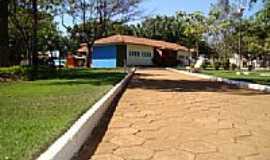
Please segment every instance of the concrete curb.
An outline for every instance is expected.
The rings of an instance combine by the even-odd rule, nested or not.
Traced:
[[[78,152],[85,142],[90,135],[94,128],[95,128],[105,112],[111,104],[116,97],[121,93],[122,93],[135,72],[135,68],[134,67],[125,78],[119,83],[114,87],[83,115],[72,125],[70,129],[66,132],[59,138],[43,153],[36,160],[67,160],[72,159],[74,155]]]
[[[191,76],[195,76],[203,79],[207,79],[211,81],[220,82],[222,82],[228,84],[235,85],[240,88],[250,89],[258,91],[270,93],[270,86],[263,85],[246,82],[243,82],[239,81],[231,80],[223,78],[217,77],[206,75],[184,71],[171,68],[165,68],[168,70],[173,72],[185,74]]]

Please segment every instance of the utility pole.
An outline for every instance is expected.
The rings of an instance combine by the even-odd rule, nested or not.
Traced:
[[[240,16],[239,21],[239,43],[238,41],[239,45],[238,43],[239,47],[238,45],[239,49],[238,47],[239,61],[239,68],[241,71],[242,62],[241,64],[242,60],[241,54],[242,40],[242,34],[241,29],[242,23],[242,19]]]
[[[242,49],[241,51],[242,45],[242,33],[241,29],[242,25],[242,17],[244,13],[245,9],[245,8],[240,5],[238,11],[237,9],[237,13],[235,13],[236,15],[239,19],[239,32],[238,30],[239,34],[238,47],[239,64],[239,69],[241,70],[242,59],[241,55],[242,57]]]

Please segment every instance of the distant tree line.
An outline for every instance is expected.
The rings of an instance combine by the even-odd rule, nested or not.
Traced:
[[[143,19],[140,17],[145,13],[141,13],[139,5],[143,0],[59,0],[52,1],[39,0],[0,0],[0,66],[4,66],[18,64],[22,58],[28,58],[32,65],[37,64],[37,51],[44,51],[58,48],[75,51],[81,43],[87,42],[88,46],[89,54],[87,59],[90,60],[92,46],[96,39],[116,34],[120,34],[131,35],[172,42],[180,44],[196,51],[196,55],[203,54],[209,55],[218,59],[227,59],[236,53],[243,56],[250,55],[264,55],[269,53],[270,49],[269,20],[270,22],[270,0],[252,0],[248,1],[236,0],[219,0],[211,6],[210,12],[207,16],[199,12],[189,13],[180,11],[172,16],[149,16]],[[263,8],[254,15],[249,17],[244,17],[244,12],[258,1],[263,1]],[[67,34],[64,35],[56,26],[63,25],[67,30]],[[66,25],[66,17],[71,17],[73,20],[73,26]],[[137,24],[127,24],[136,18],[142,20]],[[58,25],[54,20],[55,16],[61,17],[62,21]],[[89,61],[84,65],[89,67]],[[245,11],[243,7],[246,7]]]

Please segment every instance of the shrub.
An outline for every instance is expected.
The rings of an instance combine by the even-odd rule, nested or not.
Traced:
[[[32,67],[28,66],[15,66],[11,67],[8,67],[0,68],[0,78],[5,80],[6,79],[17,80],[21,79],[22,80],[29,80],[32,75],[32,74],[34,71],[34,69]],[[57,77],[57,73],[56,68],[45,66],[39,66],[37,69],[37,73],[34,79],[44,79],[53,78]]]
[[[232,66],[231,66],[233,71],[237,69],[237,65],[236,64],[232,64]]]
[[[221,66],[221,63],[219,62],[215,62],[214,65],[215,70],[219,70]]]
[[[224,70],[229,70],[230,68],[230,63],[228,59],[227,61],[223,62],[223,66]]]
[[[28,67],[16,66],[12,66],[14,67],[6,67],[0,68],[0,77],[4,79],[14,79],[12,80],[22,79],[26,78],[27,73],[29,69]]]
[[[206,69],[208,66],[208,64],[204,63],[203,63],[201,67],[204,69]]]
[[[248,71],[252,71],[253,67],[253,65],[248,65]]]

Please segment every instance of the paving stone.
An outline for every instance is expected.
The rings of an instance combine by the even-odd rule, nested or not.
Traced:
[[[95,155],[89,160],[125,160],[123,158],[113,155],[109,154],[107,155]]]
[[[128,122],[124,120],[117,120],[119,121],[114,121],[110,123],[109,128],[126,128],[131,126],[133,124],[130,122]]]
[[[121,148],[115,151],[114,154],[124,158],[126,160],[147,160],[151,158],[153,156],[154,152],[148,149],[141,147],[130,147],[126,148]]]
[[[229,155],[241,157],[242,155],[242,157],[250,155],[254,155],[258,154],[258,152],[256,148],[252,146],[243,144],[235,143],[231,143],[233,144],[224,144],[218,147],[219,151],[225,155]]]
[[[169,137],[172,139],[160,139],[148,140],[142,145],[146,148],[148,148],[152,150],[157,151],[168,150],[173,148],[177,148],[177,146],[179,142],[176,140],[179,138],[171,136],[173,137]]]
[[[189,141],[184,143],[179,147],[182,149],[186,151],[189,151],[195,153],[208,153],[217,152],[217,147],[207,142],[201,141]]]
[[[220,84],[181,74],[170,72],[163,69],[138,69],[139,75],[135,75],[119,102],[107,130],[94,155],[93,158],[117,160],[149,159],[186,160],[184,159],[199,160],[269,160],[270,154],[270,110],[269,103],[270,95],[266,94],[259,94],[253,91],[242,89],[232,88],[224,84]]]
[[[239,160],[237,156],[225,155],[224,155],[220,153],[210,153],[208,154],[200,154],[196,155],[196,160]]]
[[[218,128],[221,129],[228,129],[233,128],[233,123],[230,121],[223,120],[218,123]]]
[[[132,126],[132,127],[137,129],[140,130],[152,130],[153,131],[154,130],[155,131],[160,129],[163,125],[162,124],[152,123],[137,123],[133,125]]]
[[[104,143],[100,143],[98,146],[96,152],[95,150],[95,154],[109,154],[111,153],[118,148],[118,146],[114,144],[105,142]]]
[[[247,156],[241,159],[248,160],[270,160],[270,157],[266,157],[262,155],[258,154],[259,155],[255,155]]]
[[[122,114],[125,116],[123,117],[134,118],[143,118],[147,116],[147,114],[142,112],[129,112]]]
[[[108,134],[111,134],[117,136],[128,135],[132,135],[138,132],[139,130],[138,129],[130,128],[113,128],[115,129],[111,129]]]
[[[133,146],[142,145],[145,141],[146,140],[142,138],[137,136],[131,135],[125,135],[123,136],[119,136],[112,138],[110,142],[120,146],[130,147]]]
[[[173,149],[175,150],[169,150],[157,152],[153,158],[153,160],[194,160],[195,156],[196,155],[183,151],[177,150]]]

